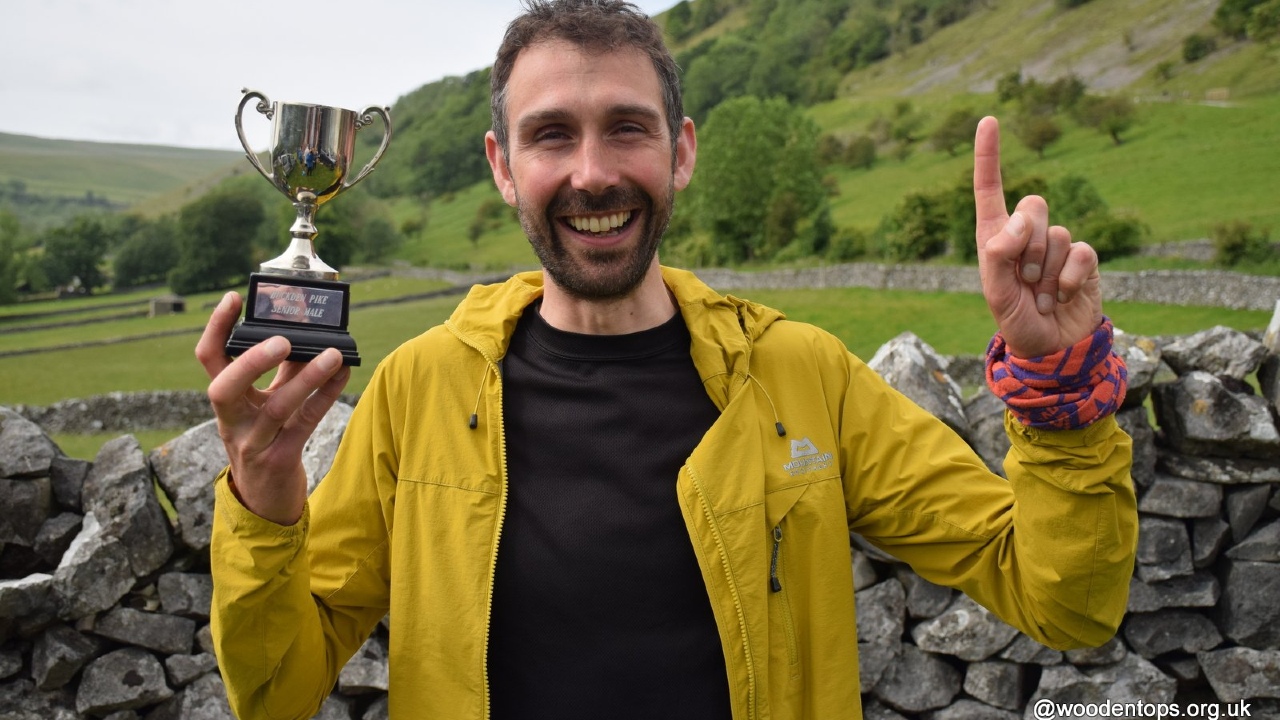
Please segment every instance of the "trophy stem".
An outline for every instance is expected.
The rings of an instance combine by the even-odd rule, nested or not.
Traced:
[[[335,281],[339,276],[338,271],[321,260],[314,251],[313,241],[318,233],[314,224],[314,215],[317,207],[315,194],[303,191],[299,193],[294,205],[297,211],[297,216],[290,230],[292,238],[289,248],[281,256],[260,265],[260,271],[268,273],[315,279]]]

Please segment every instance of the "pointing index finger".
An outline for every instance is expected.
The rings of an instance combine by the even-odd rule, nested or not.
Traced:
[[[987,240],[1001,231],[1009,217],[1005,202],[1000,165],[999,126],[996,118],[989,116],[981,119],[976,132],[974,147],[974,191],[976,211],[976,236],[980,250]]]

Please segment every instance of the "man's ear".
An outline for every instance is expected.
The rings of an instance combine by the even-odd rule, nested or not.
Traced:
[[[498,143],[495,133],[491,130],[485,134],[485,143],[486,155],[491,168],[494,181],[507,204],[513,207],[517,205],[515,186],[511,173],[502,148]]]
[[[679,136],[677,140],[674,173],[674,186],[676,190],[683,190],[690,182],[696,161],[696,137],[694,123],[690,118],[685,117],[682,122]]]

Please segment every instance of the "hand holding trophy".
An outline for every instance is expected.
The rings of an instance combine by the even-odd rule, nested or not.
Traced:
[[[280,334],[289,340],[293,349],[287,359],[306,362],[330,346],[341,351],[344,365],[360,366],[355,340],[347,332],[350,304],[350,285],[338,281],[339,273],[316,256],[313,243],[317,234],[314,217],[317,207],[354,186],[371,172],[387,148],[392,132],[388,108],[372,106],[358,113],[343,108],[295,103],[271,103],[262,93],[245,89],[235,119],[237,132],[250,162],[269,182],[289,198],[298,214],[290,230],[291,242],[284,254],[260,265],[259,272],[251,274],[243,321],[236,327],[226,345],[226,354],[234,356],[271,337]],[[246,141],[241,118],[247,102],[257,97],[256,110],[273,121],[268,171]],[[372,123],[373,114],[381,116],[385,132],[379,149],[358,174],[348,181],[356,131]]]

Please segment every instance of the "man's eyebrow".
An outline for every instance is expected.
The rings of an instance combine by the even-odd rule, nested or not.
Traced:
[[[649,105],[633,104],[614,105],[610,109],[610,114],[615,117],[619,116],[624,117],[638,117],[651,122],[660,122],[663,118],[662,114],[657,110]]]
[[[571,120],[574,114],[567,110],[554,108],[531,112],[521,117],[518,122],[518,129],[523,130],[531,130],[543,125],[561,123]],[[651,106],[640,104],[619,104],[608,107],[607,114],[611,117],[627,117],[638,118],[648,122],[661,122],[662,114]]]

